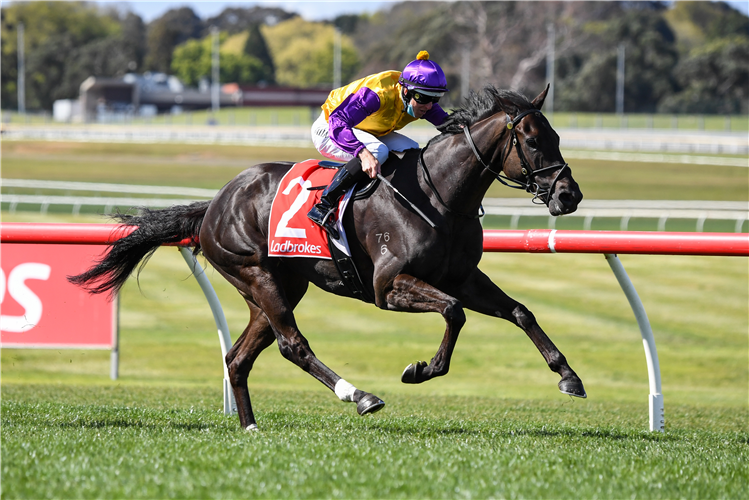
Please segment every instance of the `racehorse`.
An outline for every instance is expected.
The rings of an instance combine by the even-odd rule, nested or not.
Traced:
[[[464,308],[507,320],[522,328],[541,353],[550,369],[561,376],[558,386],[562,393],[585,398],[583,383],[526,307],[508,296],[477,268],[482,255],[483,230],[478,217],[483,197],[494,180],[531,192],[534,202],[546,204],[552,216],[574,212],[583,196],[559,150],[559,138],[541,111],[549,86],[532,101],[517,93],[489,87],[470,95],[463,107],[454,111],[423,150],[412,150],[396,169],[387,167],[398,162],[393,157],[383,165],[383,174],[392,186],[380,182],[368,197],[356,200],[342,221],[351,242],[351,254],[367,293],[366,300],[385,310],[441,313],[447,325],[439,348],[429,363],[422,361],[407,366],[400,380],[414,385],[447,374],[458,336],[466,320]],[[279,183],[293,163],[279,162],[252,166],[225,185],[213,200],[159,210],[141,209],[138,215],[118,214],[121,224],[138,227],[131,234],[112,243],[101,261],[84,273],[69,279],[93,292],[117,292],[137,265],[163,244],[191,238],[210,264],[239,291],[250,309],[250,322],[225,357],[242,428],[257,429],[246,380],[259,353],[276,341],[283,356],[317,379],[344,401],[356,402],[359,415],[382,409],[384,402],[373,394],[357,389],[317,359],[297,325],[293,312],[311,283],[328,292],[353,297],[331,259],[268,257],[269,211]],[[390,187],[394,187],[412,203],[405,203]]]

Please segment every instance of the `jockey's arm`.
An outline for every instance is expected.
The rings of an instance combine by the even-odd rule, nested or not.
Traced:
[[[441,125],[448,117],[448,113],[443,110],[437,103],[434,103],[431,109],[424,114],[423,119],[428,121],[435,126]]]
[[[360,152],[366,148],[362,142],[355,136],[353,128],[360,123],[370,115],[378,111],[380,107],[380,98],[375,92],[367,88],[363,88],[349,96],[330,114],[328,122],[329,126],[329,137],[341,150],[351,155],[360,157]]]

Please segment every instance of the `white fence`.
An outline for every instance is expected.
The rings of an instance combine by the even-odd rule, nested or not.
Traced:
[[[52,141],[149,143],[170,142],[208,144],[271,145],[292,147],[312,147],[309,126],[196,126],[174,125],[167,126],[73,125],[39,125],[5,124],[2,130],[3,140],[41,140]],[[573,158],[567,151],[572,150],[582,150],[642,152],[665,154],[718,154],[741,155],[744,158],[732,158],[733,164],[739,166],[748,166],[749,136],[746,132],[679,131],[642,129],[628,129],[624,130],[560,128],[558,132],[561,139],[560,146],[566,157]],[[433,127],[413,126],[401,131],[424,146],[437,133]]]
[[[695,219],[695,231],[703,232],[705,220],[735,220],[734,232],[741,232],[743,224],[749,217],[749,202],[721,201],[644,200],[586,200],[581,203],[576,212],[563,217],[584,217],[584,230],[590,230],[594,218],[620,218],[620,230],[626,232],[631,218],[649,218],[658,219],[658,231],[665,231],[666,222],[670,219]],[[558,218],[550,216],[546,207],[542,205],[529,205],[528,199],[495,199],[484,199],[484,211],[490,215],[511,216],[511,229],[517,229],[520,217],[548,217],[548,227],[554,229]]]

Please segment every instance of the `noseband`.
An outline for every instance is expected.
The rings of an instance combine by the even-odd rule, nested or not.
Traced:
[[[534,170],[530,166],[517,138],[516,128],[525,116],[534,113],[542,117],[541,112],[535,109],[523,111],[506,124],[511,134],[512,144],[516,149],[518,157],[521,163],[521,172],[524,176],[524,180],[512,179],[503,174],[504,164],[509,156],[508,151],[510,141],[506,142],[501,154],[499,164],[501,168],[498,172],[494,171],[485,163],[472,138],[468,125],[461,125],[468,142],[475,156],[483,167],[494,175],[499,182],[506,186],[517,189],[523,189],[534,195],[532,203],[549,205],[550,197],[559,178],[565,169],[571,171],[567,163],[560,163]],[[535,176],[555,169],[559,169],[548,188],[543,188],[536,182]]]

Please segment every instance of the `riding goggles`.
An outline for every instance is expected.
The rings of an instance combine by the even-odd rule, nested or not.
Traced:
[[[412,91],[411,96],[418,104],[438,103],[441,97],[441,96],[428,95],[424,93],[417,91]]]

